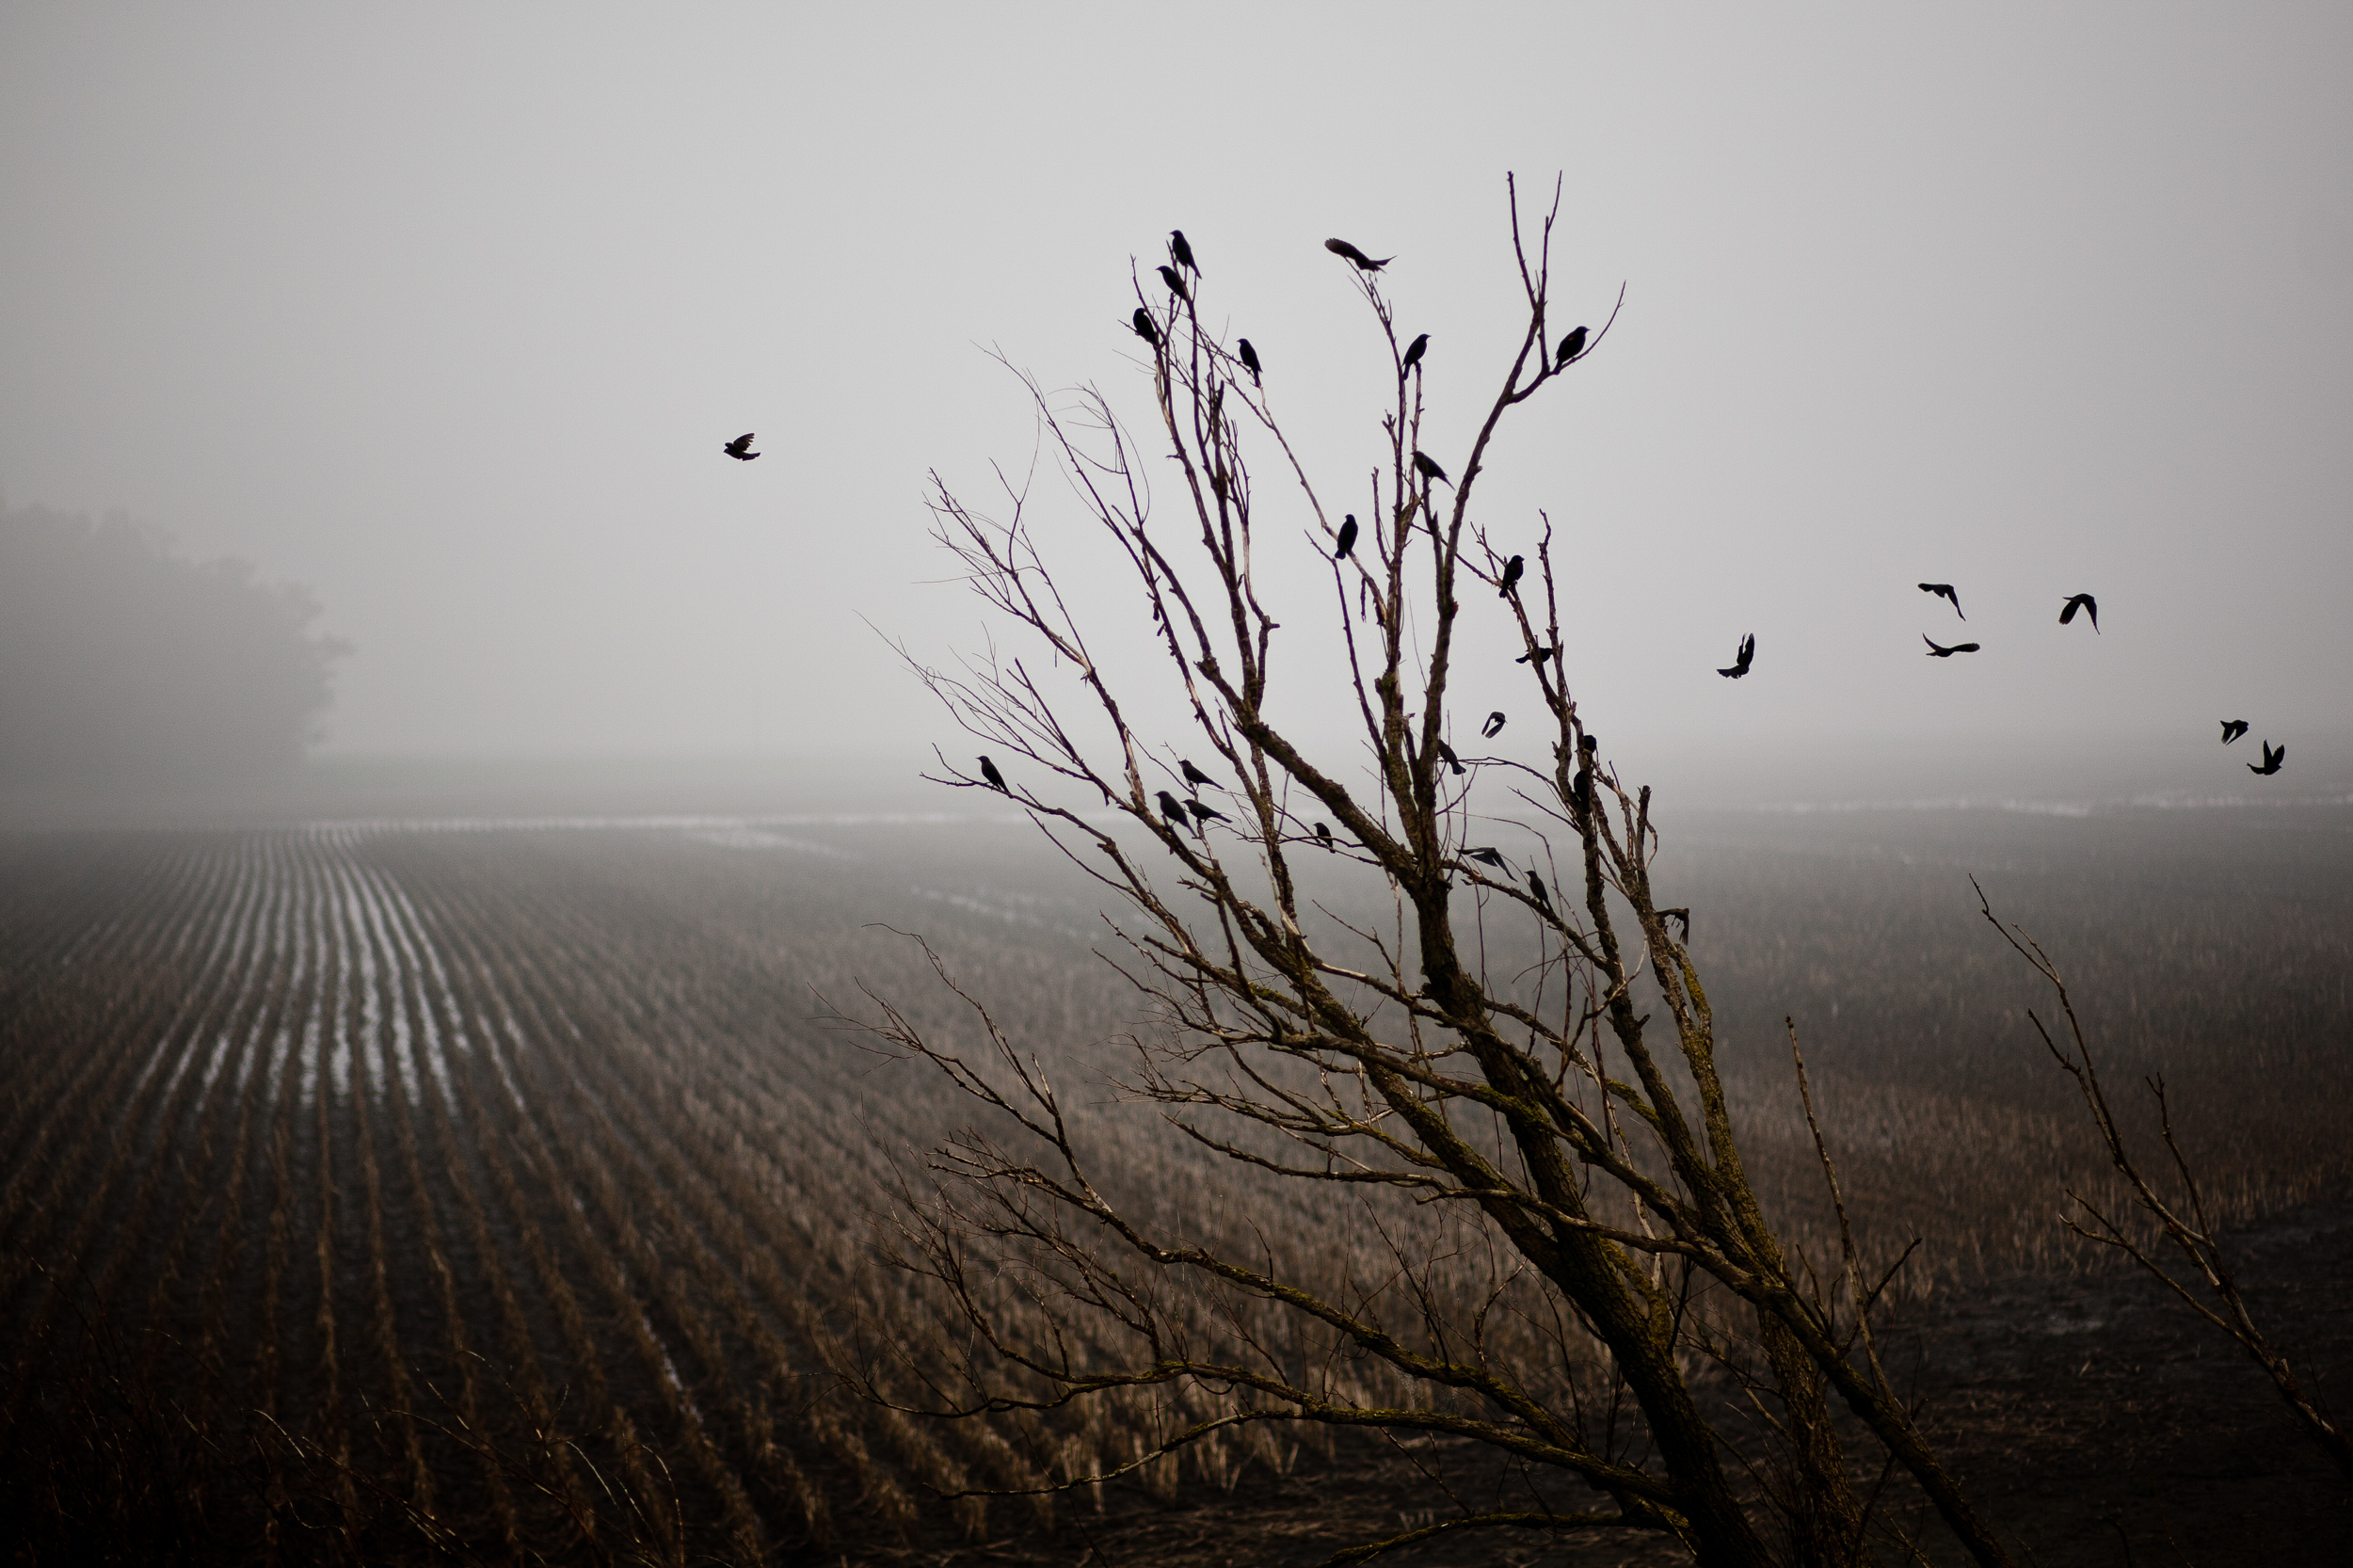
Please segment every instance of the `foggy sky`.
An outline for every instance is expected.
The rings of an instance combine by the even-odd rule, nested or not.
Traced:
[[[926,536],[925,470],[984,489],[990,457],[1027,464],[1029,410],[990,345],[1050,384],[1098,381],[1140,422],[1149,409],[1124,320],[1172,225],[1201,255],[1210,313],[1259,345],[1277,398],[1337,495],[1373,462],[1387,375],[1329,233],[1388,255],[1401,330],[1432,332],[1433,454],[1455,466],[1513,343],[1503,175],[1568,187],[1556,261],[1555,322],[1599,321],[1623,280],[1627,307],[1604,350],[1508,427],[1475,515],[1530,540],[1541,505],[1581,551],[1570,670],[1613,745],[1690,749],[1817,735],[1856,747],[2084,731],[2212,744],[2215,718],[2244,715],[2275,740],[2344,729],[2353,466],[2353,15],[2342,8],[1969,7],[1932,9],[1577,7],[465,8],[7,8],[0,22],[0,483],[10,503],[129,512],[199,555],[236,554],[317,591],[325,632],[350,639],[328,745],[341,752],[809,754],[966,748],[876,631],[935,657],[981,644],[980,616]],[[1918,637],[1965,630],[1913,584],[1960,584],[1977,659],[1925,660]],[[2063,596],[2097,592],[2105,636],[2053,625]],[[1714,676],[1744,631],[1758,635],[1758,673],[1737,684]],[[717,445],[749,428],[768,456],[736,465]]]

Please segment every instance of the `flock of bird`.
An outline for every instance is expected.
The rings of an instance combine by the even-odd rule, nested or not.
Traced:
[[[1231,820],[1198,798],[1203,788],[1226,789],[1188,759],[1179,759],[1179,772],[1191,794],[1183,800],[1165,789],[1155,792],[1162,817],[1173,830],[1201,833],[1209,822]],[[1156,269],[1170,292],[1189,304],[1192,298],[1187,274],[1197,280],[1201,270],[1182,230],[1172,230],[1167,243],[1171,261]],[[1374,259],[1348,241],[1331,237],[1324,248],[1366,273],[1378,273],[1396,258]],[[1598,742],[1590,732],[1580,739],[1581,763],[1574,788],[1580,810],[1590,810],[1591,772]],[[2057,618],[2061,626],[2071,625],[2080,611],[2098,633],[2098,605],[2093,594],[2077,592],[2066,598]],[[1555,369],[1563,368],[1586,353],[1590,329],[1580,325],[1563,337],[1556,351]],[[1752,672],[1756,640],[1752,632],[1740,638],[1732,665],[1716,670],[1720,676],[1737,680]],[[1161,344],[1159,324],[1149,309],[1139,305],[1131,319],[1132,331],[1157,350]],[[1348,560],[1360,534],[1356,518],[1348,513],[1337,531],[1333,561]],[[1417,447],[1410,457],[1423,484],[1451,483],[1443,468]],[[2269,777],[2281,770],[2286,749],[2263,741],[2263,764],[2247,764],[2251,773]],[[1262,360],[1249,338],[1237,340],[1238,359],[1257,385],[1262,385]],[[1498,577],[1499,597],[1508,599],[1526,572],[1524,556],[1513,555]],[[1981,644],[1972,641],[1942,646],[1923,633],[1929,657],[1942,659],[1980,651]],[[1413,338],[1399,362],[1401,376],[1421,364],[1431,341],[1425,332]],[[1966,620],[1956,587],[1949,583],[1918,583],[1919,590],[1949,602],[1960,619]],[[747,463],[762,455],[750,449],[755,433],[747,432],[721,445],[726,456]],[[996,763],[984,754],[978,759],[984,783],[1010,796],[1010,786]],[[1509,871],[1501,853],[1490,845],[1465,851],[1466,858]],[[1527,874],[1530,896],[1541,908],[1550,911],[1549,893],[1532,867]],[[2222,720],[2221,744],[2230,745],[2250,731],[2246,720]],[[1494,739],[1508,723],[1505,712],[1494,710],[1481,725],[1481,738]],[[1320,821],[1311,824],[1315,839],[1327,851],[1337,848],[1331,827]],[[1446,742],[1437,743],[1438,756],[1459,776],[1467,771]],[[1538,665],[1558,654],[1558,648],[1542,648],[1521,656],[1515,663]],[[1688,912],[1662,911],[1684,920],[1688,937]]]

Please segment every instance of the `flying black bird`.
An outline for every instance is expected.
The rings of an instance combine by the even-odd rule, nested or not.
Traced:
[[[1938,645],[1924,635],[1924,640],[1929,650],[1928,656],[1942,659],[1960,653],[1971,653],[1980,650],[1980,645],[1975,642],[1950,646]]]
[[[1556,369],[1564,366],[1584,352],[1588,334],[1588,328],[1581,326],[1569,332],[1561,342],[1556,358]]]
[[[2248,764],[2249,770],[2259,776],[2267,776],[2277,774],[2281,769],[2284,760],[2285,750],[2284,745],[2275,748],[2266,741],[2263,742],[2264,765]]]
[[[998,768],[986,755],[979,757],[983,777],[988,785],[1002,792],[1010,794],[1010,790],[1003,776]]]
[[[1191,785],[1197,787],[1205,785],[1224,791],[1225,787],[1212,779],[1189,760],[1180,759],[1180,776]]]
[[[1522,664],[1531,664],[1539,667],[1546,661],[1556,656],[1558,649],[1553,648],[1541,648],[1522,655],[1513,662]]]
[[[1136,334],[1157,348],[1160,344],[1160,336],[1149,310],[1141,306],[1133,312],[1132,327]]]
[[[1481,737],[1492,739],[1504,728],[1507,721],[1505,713],[1500,711],[1493,711],[1481,726]]]
[[[1965,614],[1961,611],[1956,590],[1952,584],[1922,583],[1918,584],[1920,590],[1950,601],[1958,616],[1965,620]]]
[[[1528,877],[1532,896],[1540,907],[1550,915],[1553,911],[1545,888],[1539,874],[1531,868]]]
[[[732,440],[723,444],[723,451],[728,456],[736,459],[748,461],[758,458],[761,454],[747,450],[755,437],[753,433],[747,432]]]
[[[1465,852],[1467,858],[1478,861],[1496,868],[1506,869],[1504,860],[1499,852],[1492,846],[1486,846]]]
[[[1180,230],[1171,230],[1169,243],[1170,253],[1177,264],[1199,276],[1200,270],[1188,242]]]
[[[1164,817],[1172,827],[1181,830],[1187,826],[1187,818],[1181,802],[1169,792],[1161,790],[1157,792],[1158,801]]]
[[[1252,376],[1255,385],[1262,385],[1261,375],[1261,364],[1257,354],[1248,338],[1239,340],[1239,356],[1242,363]]]
[[[2244,736],[2249,730],[2249,726],[2247,721],[2239,720],[2220,720],[2222,728],[2221,744],[2228,745]]]
[[[1524,557],[1515,554],[1507,562],[1500,578],[1499,597],[1508,597],[1524,574],[1525,567]]]
[[[1412,459],[1416,472],[1426,481],[1431,481],[1450,483],[1444,470],[1434,461],[1417,448],[1413,453]]]
[[[1394,257],[1375,261],[1349,242],[1336,238],[1329,238],[1324,242],[1326,249],[1352,262],[1363,272],[1376,272],[1385,267]]]
[[[1460,761],[1449,744],[1442,740],[1435,742],[1436,754],[1449,766],[1455,776],[1464,776],[1467,770]]]
[[[1158,267],[1159,274],[1171,291],[1181,298],[1190,301],[1190,295],[1180,273],[1171,266],[1163,264]]]
[[[2064,625],[2070,624],[2079,609],[2086,611],[2094,630],[2098,632],[2098,606],[2093,596],[2087,593],[2076,593],[2067,600],[2059,616],[2059,624]]]
[[[1317,820],[1313,824],[1315,835],[1321,845],[1328,850],[1336,849],[1332,832],[1326,824]]]
[[[1753,633],[1744,636],[1737,648],[1735,664],[1727,668],[1720,668],[1717,672],[1721,676],[1736,680],[1743,677],[1750,672],[1753,660],[1755,640]]]
[[[1348,558],[1358,535],[1358,525],[1353,514],[1345,516],[1338,534],[1334,560]]]
[[[1207,820],[1230,821],[1225,815],[1206,806],[1197,800],[1190,800],[1183,804],[1198,824]]]
[[[1408,372],[1421,361],[1429,342],[1429,334],[1424,333],[1417,336],[1409,345],[1402,358],[1401,368]]]

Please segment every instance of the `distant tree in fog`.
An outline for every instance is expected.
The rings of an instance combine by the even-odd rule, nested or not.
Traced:
[[[1423,393],[1435,356],[1409,364],[1376,263],[1337,241],[1394,373],[1368,480],[1359,467],[1325,488],[1273,410],[1309,390],[1234,356],[1200,283],[1136,293],[1156,427],[1139,440],[1101,392],[1030,389],[1048,457],[1134,590],[1127,605],[1064,592],[1034,530],[1028,485],[1006,480],[1006,512],[993,517],[936,479],[938,531],[1010,641],[955,669],[921,672],[1044,831],[1131,910],[1123,966],[1165,1022],[1125,1088],[1258,1191],[1267,1208],[1124,1170],[1120,1144],[1074,1128],[1063,1090],[976,1003],[978,1029],[951,1040],[883,1000],[882,1034],[946,1073],[975,1102],[978,1125],[933,1154],[929,1184],[905,1194],[903,1258],[941,1308],[949,1334],[864,1374],[870,1397],[936,1416],[1003,1420],[1025,1432],[1048,1488],[1083,1486],[1233,1434],[1325,1427],[1485,1447],[1510,1479],[1474,1499],[1435,1485],[1404,1528],[1384,1515],[1340,1561],[1457,1530],[1663,1534],[1711,1565],[1859,1564],[1911,1546],[1876,1499],[1888,1475],[1906,1476],[1975,1562],[2011,1558],[1939,1458],[1878,1354],[1871,1316],[1900,1258],[1865,1259],[1851,1236],[1827,1152],[1819,1162],[1841,1240],[1806,1257],[1769,1219],[1747,1176],[1684,911],[1655,904],[1650,872],[1660,837],[1649,788],[1627,785],[1579,715],[1564,633],[1582,600],[1621,587],[1592,576],[1577,530],[1472,510],[1500,425],[1602,344],[1549,319],[1549,215],[1530,245],[1513,195],[1512,231],[1524,309],[1518,344],[1465,443],[1433,459]],[[1102,1409],[1160,1411],[1158,1434],[1115,1464],[1086,1460]],[[1339,707],[1356,733],[1329,751],[1302,739],[1287,716]],[[1473,616],[1507,629],[1524,662],[1461,651]],[[1300,571],[1329,575],[1322,609],[1269,606]],[[1173,798],[1200,770],[1225,790],[1216,817]],[[1330,689],[1307,691],[1297,638],[1324,640]],[[1469,756],[1510,710],[1515,755]],[[1150,733],[1158,678],[1185,733]],[[1338,913],[1352,879],[1378,920]],[[1370,520],[1345,546],[1339,495]]]
[[[0,512],[0,787],[96,784],[131,787],[173,781],[216,780],[280,769],[298,762],[331,698],[330,670],[348,645],[310,630],[320,609],[304,587],[257,581],[252,566],[235,561],[196,562],[175,553],[165,535],[115,517],[103,522],[32,506]]]

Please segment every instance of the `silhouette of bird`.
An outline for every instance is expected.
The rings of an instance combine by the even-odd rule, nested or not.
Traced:
[[[1170,253],[1177,264],[1199,276],[1200,270],[1188,242],[1180,230],[1171,230],[1169,243]]]
[[[1207,820],[1230,821],[1225,815],[1196,800],[1191,800],[1184,803],[1186,809],[1190,811],[1197,824]]]
[[[1329,238],[1324,242],[1326,249],[1352,262],[1363,272],[1375,272],[1382,270],[1395,257],[1373,260],[1349,242],[1336,238]]]
[[[1589,329],[1581,325],[1566,335],[1560,344],[1556,359],[1556,369],[1563,367],[1584,352]]]
[[[2249,727],[2247,721],[2239,720],[2220,720],[2222,729],[2221,744],[2228,745],[2244,736],[2249,730]]]
[[[1401,368],[1408,372],[1421,361],[1429,342],[1429,334],[1424,333],[1417,336],[1408,346],[1402,359]]]
[[[1481,726],[1481,737],[1492,739],[1504,728],[1507,721],[1505,713],[1500,711],[1493,711]]]
[[[1188,824],[1182,803],[1169,792],[1161,790],[1157,792],[1158,801],[1164,817],[1172,827],[1180,830],[1184,829]]]
[[[983,777],[988,785],[1002,792],[1010,794],[1010,791],[1005,779],[989,757],[984,755],[979,758]]]
[[[1958,616],[1965,620],[1965,614],[1961,610],[1956,590],[1952,584],[1922,583],[1918,584],[1920,590],[1950,601]]]
[[[2248,764],[2249,771],[2262,776],[2269,776],[2280,772],[2284,760],[2285,750],[2284,745],[2275,748],[2266,741],[2263,742],[2264,765]]]
[[[1753,661],[1755,641],[1753,633],[1744,636],[1737,648],[1734,666],[1720,669],[1716,673],[1730,679],[1740,679],[1750,672]]]
[[[1156,324],[1148,309],[1139,306],[1132,315],[1132,328],[1136,334],[1157,348],[1160,344],[1160,336]]]
[[[1590,814],[1592,810],[1592,769],[1588,766],[1579,769],[1573,777],[1571,787],[1571,800],[1577,813],[1581,816]]]
[[[1503,857],[1497,850],[1490,845],[1465,852],[1467,858],[1499,869],[1507,869]]]
[[[1513,663],[1523,664],[1532,664],[1539,667],[1545,662],[1556,656],[1558,649],[1553,648],[1540,648],[1519,657]]]
[[[2070,624],[2079,609],[2086,611],[2093,628],[2098,632],[2098,606],[2093,596],[2087,593],[2076,593],[2067,600],[2059,616],[2059,624],[2064,625]]]
[[[1435,462],[1417,448],[1412,455],[1413,464],[1417,474],[1427,481],[1450,483],[1445,471]]]
[[[1162,264],[1158,267],[1159,274],[1171,291],[1180,298],[1190,302],[1190,295],[1181,274],[1172,266]]]
[[[1467,770],[1460,761],[1449,744],[1442,740],[1435,742],[1435,753],[1446,762],[1456,776],[1464,776]]]
[[[725,443],[722,449],[730,457],[745,461],[757,459],[761,454],[747,450],[755,437],[753,433],[747,432],[732,440]]]
[[[1239,340],[1239,355],[1241,362],[1252,376],[1255,385],[1262,385],[1260,361],[1257,354],[1248,338]]]
[[[1327,824],[1321,821],[1313,823],[1314,833],[1321,845],[1328,850],[1336,850],[1333,834]]]
[[[1942,659],[1960,653],[1971,653],[1980,650],[1980,645],[1975,642],[1950,646],[1938,645],[1924,635],[1924,640],[1929,650],[1928,656]]]
[[[1548,914],[1553,914],[1553,909],[1546,889],[1539,874],[1531,868],[1528,877],[1532,896],[1539,906]]]
[[[1348,557],[1358,536],[1358,525],[1353,514],[1345,516],[1338,534],[1334,560],[1344,559]]]
[[[1578,744],[1580,751],[1588,753],[1597,751],[1598,745],[1597,736],[1591,732],[1587,732],[1580,739]]]
[[[1525,563],[1523,556],[1515,554],[1507,562],[1499,581],[1499,597],[1508,597],[1524,574]]]
[[[1225,790],[1225,786],[1217,783],[1189,760],[1180,759],[1180,775],[1189,784],[1196,787],[1205,786]]]

